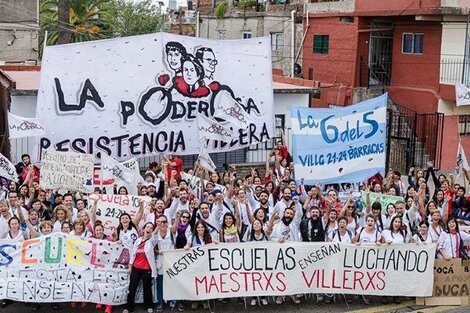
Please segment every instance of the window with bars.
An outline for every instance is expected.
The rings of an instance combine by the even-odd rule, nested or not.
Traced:
[[[252,38],[252,32],[250,31],[244,31],[242,35],[243,40],[244,39],[248,39]]]
[[[460,115],[459,118],[459,126],[458,124],[459,134],[461,136],[470,136],[470,115]]]
[[[422,33],[403,33],[402,48],[402,53],[405,54],[422,54],[423,52],[423,48],[424,34]]]
[[[328,54],[329,48],[329,35],[314,35],[313,52],[315,54]]]

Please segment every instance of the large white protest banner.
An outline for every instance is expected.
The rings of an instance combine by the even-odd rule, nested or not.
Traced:
[[[97,207],[96,218],[102,222],[103,222],[105,234],[112,235],[119,224],[119,220],[122,213],[128,213],[133,219],[139,210],[140,201],[143,201],[144,209],[142,220],[145,221],[146,216],[149,214],[151,197],[145,196],[137,196],[113,194],[93,194],[88,197],[88,213],[91,214],[92,207],[96,198],[97,200]]]
[[[61,152],[49,150],[43,150],[42,157],[42,163],[40,175],[40,183],[42,188],[49,189],[61,188],[62,189],[90,192],[90,188],[86,185],[87,181],[91,181],[93,176],[93,163],[92,156],[88,154],[82,154],[70,152]]]
[[[15,115],[11,113],[8,113],[8,121],[9,137],[10,139],[36,136],[40,136],[45,134],[45,130],[43,126],[39,124],[38,119],[32,118],[26,118]]]
[[[350,106],[331,109],[291,108],[292,138],[294,166],[296,180],[305,179],[306,184],[326,183],[359,182],[371,177],[378,173],[385,175],[386,143],[386,116],[387,94]]]
[[[16,172],[16,169],[13,163],[7,158],[2,154],[0,152],[0,177],[3,177],[9,180],[18,181],[18,176]]]
[[[197,154],[199,150],[199,142],[196,119],[198,114],[238,128],[233,130],[235,137],[209,141],[209,152],[229,151],[266,141],[273,137],[274,129],[271,54],[270,38],[222,41],[180,36],[164,33],[152,34],[74,44],[45,47],[42,64],[40,89],[38,93],[37,114],[46,130],[46,135],[40,138],[40,149],[53,147],[61,151],[75,151],[91,154],[99,159],[101,151],[119,160],[162,153]]]
[[[433,276],[433,268],[435,257],[436,244],[422,245],[409,244],[380,246],[366,244],[358,245],[335,243],[272,243],[251,242],[241,245],[225,244],[207,245],[187,251],[169,251],[164,253],[164,297],[169,300],[185,299],[190,300],[198,300],[218,298],[269,295],[289,295],[309,293],[328,293],[407,296],[428,296],[432,294]]]
[[[129,251],[120,244],[108,241],[83,238],[61,233],[55,233],[22,242],[15,240],[0,240],[0,299],[9,299],[20,302],[48,302],[52,303],[77,301],[115,305],[126,303],[129,283],[128,274]]]

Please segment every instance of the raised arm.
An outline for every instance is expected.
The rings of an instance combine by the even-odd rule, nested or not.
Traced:
[[[95,198],[93,202],[91,214],[90,218],[92,225],[94,225],[97,219],[97,208],[98,198]]]
[[[133,219],[133,222],[137,228],[142,218],[144,210],[144,200],[140,199],[139,200],[139,210]]]

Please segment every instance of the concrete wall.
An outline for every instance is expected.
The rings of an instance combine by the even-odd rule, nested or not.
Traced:
[[[31,60],[38,61],[38,56],[37,50],[38,48],[38,31],[39,27],[38,18],[38,0],[0,0],[0,61],[11,62],[21,62]]]
[[[202,16],[202,22],[200,26],[200,37],[212,39],[243,39],[243,32],[251,32],[253,37],[262,37],[269,36],[274,33],[280,33],[282,38],[279,46],[277,50],[272,49],[272,63],[273,67],[282,69],[285,75],[289,74],[291,70],[291,36],[292,30],[290,13],[284,14],[277,14],[255,13],[247,12],[245,18],[242,13],[236,14],[232,14],[223,19],[217,19],[213,16]],[[296,24],[296,55],[299,48],[302,37],[302,24]],[[302,64],[301,59],[296,63]],[[221,34],[224,34],[224,38],[220,38]]]

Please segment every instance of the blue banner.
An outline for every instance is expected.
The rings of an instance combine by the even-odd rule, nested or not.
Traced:
[[[378,173],[385,174],[386,149],[386,123],[387,101],[388,93],[384,95],[346,107],[326,109],[303,108],[295,107],[291,108],[290,113],[292,129],[292,143],[295,168],[295,176],[296,180],[304,179],[306,184],[324,183],[358,182],[366,179]]]

